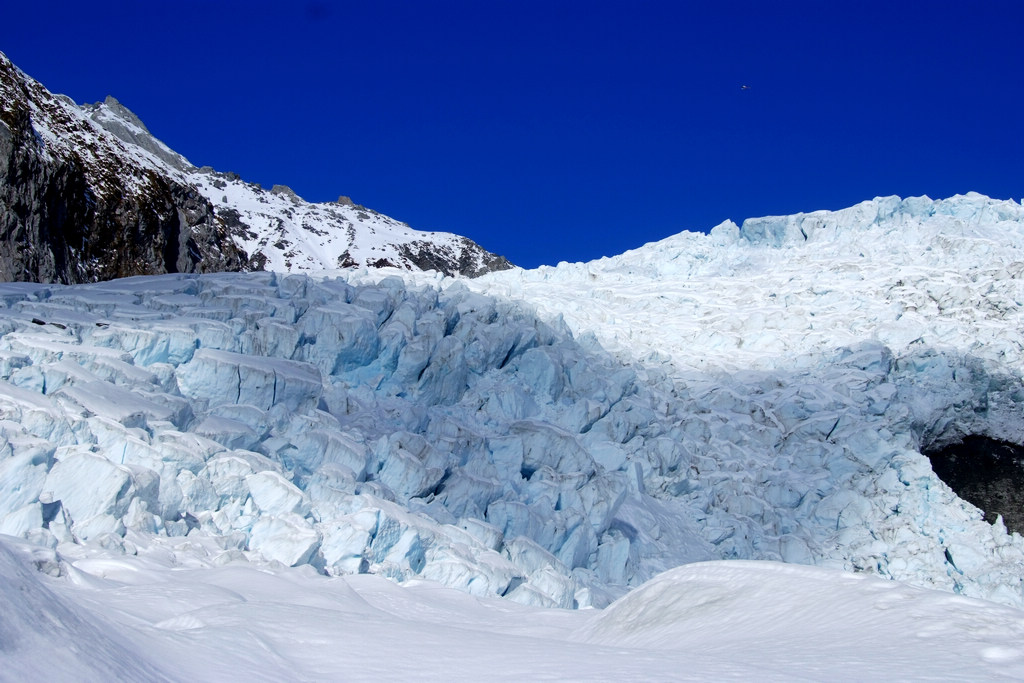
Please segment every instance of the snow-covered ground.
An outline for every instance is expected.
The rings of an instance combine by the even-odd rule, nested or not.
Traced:
[[[135,557],[78,561],[66,581],[41,586],[42,576],[24,567],[24,558],[0,546],[0,596],[4,601],[0,681],[28,681],[44,673],[52,681],[163,680],[188,681],[265,680],[768,680],[1002,680],[1024,678],[1024,611],[860,574],[778,563],[739,561],[690,564],[659,576],[605,610],[558,610],[521,606],[502,599],[475,597],[428,582],[412,581],[402,586],[373,575],[357,575],[326,579],[309,570],[233,565],[202,569],[177,567]]]
[[[9,671],[35,671],[55,634],[77,629],[81,643],[118,642],[94,666],[95,678],[407,678],[415,672],[429,677],[678,678],[991,678],[1024,676],[1024,541],[964,502],[936,477],[921,450],[971,433],[1024,442],[1021,323],[1024,208],[972,194],[944,200],[882,198],[840,211],[722,224],[708,236],[686,233],[601,262],[495,273],[473,281],[381,270],[137,278],[82,286],[0,284],[0,532],[21,539],[7,569],[26,590],[11,591]],[[90,645],[54,660],[57,676],[86,677],[73,663],[89,660]]]

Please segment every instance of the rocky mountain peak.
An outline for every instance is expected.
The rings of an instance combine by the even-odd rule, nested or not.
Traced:
[[[175,152],[153,136],[143,122],[131,111],[112,96],[108,95],[104,101],[82,106],[82,110],[107,131],[125,143],[139,147],[148,152],[178,171],[185,171],[194,168],[182,155]]]
[[[208,167],[198,168],[154,136],[139,117],[113,97],[80,107],[67,97],[52,94],[0,54],[0,276],[1,280],[75,283],[146,274],[260,270],[311,271],[349,267],[393,267],[412,270],[433,269],[449,275],[475,275],[511,267],[508,261],[455,234],[422,232],[351,202],[309,203],[282,184],[268,191],[231,173],[217,173]]]

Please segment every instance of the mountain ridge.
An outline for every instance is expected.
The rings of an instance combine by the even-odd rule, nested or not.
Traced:
[[[208,167],[198,168],[154,137],[141,120],[114,98],[81,107],[65,96],[52,94],[0,54],[0,278],[71,284],[142,274],[271,270],[286,272],[351,267],[390,267],[437,270],[447,275],[476,276],[491,270],[512,267],[504,258],[491,254],[469,239],[448,233],[423,232],[342,198],[334,204],[308,204],[283,185],[266,190],[231,173],[219,173]]]

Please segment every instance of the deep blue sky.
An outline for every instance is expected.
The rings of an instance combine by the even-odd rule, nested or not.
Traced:
[[[239,2],[142,0],[98,3],[36,1],[8,3],[0,15],[0,50],[49,89],[89,103],[112,94],[140,116],[154,134],[191,160],[266,185],[287,184],[309,201],[334,200],[340,193],[420,229],[459,232],[527,267],[608,256],[687,229],[707,230],[723,220],[848,206],[880,194],[946,196],[971,190],[1018,200],[1024,192],[1024,2],[830,2],[649,2],[505,1]]]

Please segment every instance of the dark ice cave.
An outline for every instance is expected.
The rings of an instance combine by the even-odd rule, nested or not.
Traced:
[[[980,435],[969,435],[959,443],[951,444],[936,450],[927,450],[923,453],[930,459],[934,472],[960,497],[984,511],[986,521],[993,523],[998,515],[1002,515],[1007,531],[1024,534],[1024,447]]]

